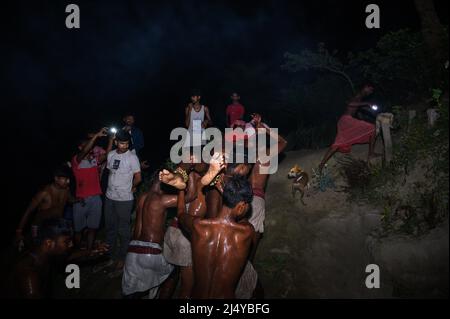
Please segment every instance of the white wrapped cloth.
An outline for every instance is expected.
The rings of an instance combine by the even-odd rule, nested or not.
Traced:
[[[122,282],[122,291],[124,295],[129,295],[138,292],[142,292],[150,289],[149,298],[155,298],[159,287],[167,278],[173,270],[173,266],[166,261],[162,253],[162,249],[160,245],[155,243],[138,241],[134,240],[130,242],[123,273]]]

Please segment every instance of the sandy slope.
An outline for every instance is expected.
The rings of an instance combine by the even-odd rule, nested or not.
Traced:
[[[420,244],[403,239],[403,244],[394,238],[391,242],[379,242],[370,236],[371,232],[380,225],[381,208],[354,204],[347,201],[345,193],[330,189],[305,197],[306,206],[302,205],[299,199],[293,199],[290,191],[291,181],[286,178],[290,168],[297,164],[309,172],[318,165],[325,150],[311,151],[287,152],[285,159],[280,163],[278,172],[270,177],[267,189],[266,204],[266,230],[255,259],[255,266],[260,276],[267,298],[388,298],[396,295],[392,277],[397,274],[392,271],[400,261],[393,258],[396,244],[406,252],[402,258],[403,264],[407,264],[415,250]],[[433,242],[439,241],[437,251],[429,252],[429,245],[423,245],[424,255],[422,259],[417,261],[421,265],[411,264],[409,276],[413,277],[419,268],[424,271],[422,281],[439,281],[441,277],[429,280],[429,273],[442,269],[442,255],[445,259],[445,245],[442,245],[442,235]],[[372,263],[381,263],[381,289],[369,289],[365,287],[366,266]],[[354,146],[352,156],[364,159],[367,155],[367,146]],[[443,236],[447,241],[447,275],[447,296],[448,294],[448,226]],[[332,159],[329,163],[332,171],[336,161]],[[437,259],[440,263],[437,269],[432,267]],[[343,180],[336,177],[337,184],[342,184]],[[384,252],[388,253],[387,258],[382,257]]]

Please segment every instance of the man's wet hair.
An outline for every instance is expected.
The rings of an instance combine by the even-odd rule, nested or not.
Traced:
[[[117,141],[122,142],[130,142],[131,140],[131,135],[127,132],[123,130],[119,130],[116,134],[115,136]]]
[[[61,236],[72,236],[72,231],[69,225],[67,220],[60,218],[53,218],[51,219],[44,220],[39,228],[37,238],[35,238],[34,243],[35,245],[39,245],[43,243],[46,239],[54,240]]]
[[[249,204],[251,203],[253,196],[252,188],[250,183],[246,177],[240,176],[232,176],[226,183],[223,192],[223,204],[230,208],[234,208],[239,202],[243,202]]]
[[[53,177],[61,177],[70,178],[71,176],[71,172],[70,168],[66,165],[62,165],[53,170]]]
[[[238,152],[236,153],[234,149],[232,157],[233,162],[228,163],[226,168],[227,174],[232,174],[235,169],[241,164],[249,164],[249,160],[247,152],[247,150],[244,150],[244,153]],[[237,162],[237,159],[241,157],[242,154],[243,156],[243,162]]]

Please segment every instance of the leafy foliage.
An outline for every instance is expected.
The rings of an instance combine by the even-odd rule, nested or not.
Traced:
[[[369,80],[382,89],[383,93],[396,102],[400,101],[407,102],[413,98],[416,98],[418,93],[422,94],[425,93],[428,85],[424,77],[426,65],[426,57],[422,54],[423,41],[420,33],[416,33],[412,32],[407,29],[400,30],[388,33],[382,37],[374,48],[356,54],[350,53],[349,56],[350,60],[349,67],[357,78]]]
[[[371,172],[368,165],[366,161],[355,159],[349,156],[347,156],[340,159],[337,159],[337,163],[342,167],[342,173],[345,177],[347,181],[348,188],[352,189],[356,188],[361,189],[364,191],[369,182],[370,176],[371,176]]]
[[[324,43],[319,43],[317,51],[312,51],[308,49],[304,50],[299,54],[284,53],[286,61],[282,68],[292,72],[297,72],[301,70],[307,70],[314,69],[334,73],[343,77],[348,83],[354,92],[354,84],[350,77],[346,72],[346,66],[337,56],[338,51],[329,52]]]
[[[314,191],[319,191],[324,192],[329,188],[334,189],[335,185],[334,180],[328,168],[328,165],[326,164],[323,169],[322,172],[317,171],[313,169],[313,174],[311,183]]]

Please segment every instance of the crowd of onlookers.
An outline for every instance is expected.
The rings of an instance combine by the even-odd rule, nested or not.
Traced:
[[[142,180],[141,170],[148,168],[147,162],[139,160],[144,144],[143,132],[135,126],[135,117],[128,113],[123,119],[124,125],[121,129],[109,128],[102,128],[95,132],[90,132],[78,142],[76,154],[65,164],[53,171],[53,182],[41,188],[34,196],[22,217],[16,230],[16,245],[23,255],[16,268],[16,274],[21,274],[17,279],[19,291],[22,296],[35,297],[44,296],[43,281],[36,278],[45,278],[45,271],[43,265],[49,261],[49,256],[70,252],[78,258],[82,257],[109,256],[107,265],[113,272],[122,273],[132,232],[131,215],[136,206],[135,193]],[[213,125],[208,107],[200,103],[201,93],[196,91],[191,94],[191,101],[185,109],[186,127],[192,134],[197,129],[202,130]],[[239,101],[241,96],[234,92],[231,96],[232,103],[226,107],[226,122],[228,127],[245,127],[244,117],[245,109]],[[103,220],[104,224],[104,242],[96,239]],[[199,120],[201,124],[200,128],[194,126]],[[107,180],[106,185],[102,188],[102,180]]]

